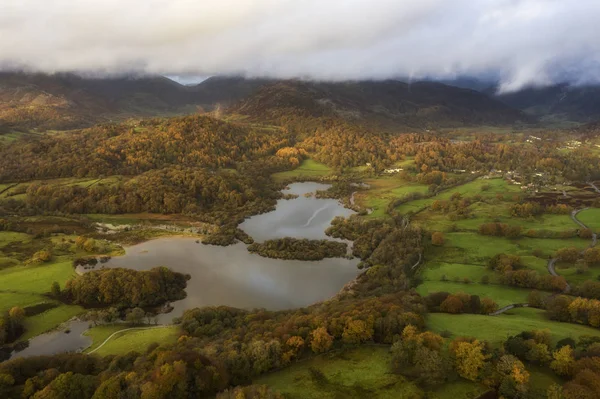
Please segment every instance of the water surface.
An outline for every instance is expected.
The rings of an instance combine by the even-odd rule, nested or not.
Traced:
[[[179,316],[187,309],[203,306],[224,305],[248,309],[255,308],[265,308],[271,310],[279,310],[306,306],[331,297],[358,274],[357,259],[333,258],[316,261],[283,260],[266,258],[248,252],[245,244],[241,243],[226,247],[198,244],[194,238],[161,238],[126,248],[125,256],[111,259],[105,266],[110,267],[124,267],[140,270],[147,270],[159,266],[167,266],[175,271],[192,275],[186,288],[187,298],[173,303],[174,309],[171,313],[159,316],[160,323],[166,323]]]
[[[309,182],[292,184],[282,193],[287,194],[297,194],[298,198],[291,200],[279,200],[274,211],[251,217],[238,226],[258,242],[266,240],[286,237],[316,239],[332,239],[325,235],[325,231],[335,216],[347,217],[355,212],[343,207],[337,199],[319,199],[312,197],[305,197],[305,194],[327,189],[331,185]]]
[[[147,270],[159,266],[166,266],[177,272],[190,274],[191,278],[186,289],[187,298],[170,304],[175,308],[171,313],[159,315],[159,323],[169,323],[187,309],[204,306],[226,305],[245,309],[260,308],[275,310],[303,307],[332,297],[347,283],[358,275],[357,259],[330,258],[319,261],[308,261],[269,259],[248,252],[245,244],[241,243],[226,247],[199,244],[196,239],[169,237],[154,240],[128,247],[124,256],[111,258],[103,267],[123,267],[138,270]],[[336,200],[305,197],[304,194],[327,189],[329,185],[314,183],[295,183],[283,192],[300,196],[291,200],[279,200],[274,211],[249,218],[239,226],[257,241],[286,237],[317,239],[330,239],[324,232],[335,216],[350,216],[354,212],[345,208]],[[88,327],[88,322],[72,321],[67,324],[71,332],[65,335],[64,328],[30,339],[28,348],[13,354],[12,358],[37,355],[48,355],[82,350],[91,344],[91,338],[81,335]]]
[[[88,347],[93,343],[90,337],[82,335],[84,331],[88,329],[89,323],[77,320],[72,320],[54,331],[39,335],[29,340],[28,347],[20,351],[16,351],[11,355],[11,359],[22,357],[47,355],[51,355],[68,352],[78,352]],[[68,333],[65,332],[67,328],[71,331]]]

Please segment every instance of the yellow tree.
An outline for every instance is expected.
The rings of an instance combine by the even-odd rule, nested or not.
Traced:
[[[477,340],[473,340],[472,342],[465,341],[459,342],[451,346],[455,362],[455,366],[457,371],[460,376],[471,381],[476,381],[482,368],[484,367],[485,362],[489,355],[485,355],[483,351],[484,347],[483,343]]]
[[[573,354],[573,350],[570,345],[566,345],[561,348],[553,353],[553,360],[550,365],[551,369],[556,373],[561,376],[571,376],[574,370],[574,366],[575,362]]]
[[[361,320],[351,320],[347,323],[343,332],[342,337],[343,342],[350,344],[358,344],[367,341],[371,339],[373,334],[373,329],[369,327],[365,321]]]
[[[326,327],[320,327],[316,329],[311,333],[311,349],[316,353],[320,353],[325,352],[330,349],[333,343],[333,338],[327,331]]]

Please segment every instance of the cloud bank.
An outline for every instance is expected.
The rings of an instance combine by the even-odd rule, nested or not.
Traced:
[[[503,90],[513,90],[526,85],[542,85],[560,81],[575,83],[600,83],[600,1],[595,0],[310,0],[4,0],[0,2],[0,69],[22,69],[45,72],[72,72],[102,74],[132,73],[203,76],[221,74],[328,80],[401,78],[449,78],[460,75],[493,76],[501,80]]]

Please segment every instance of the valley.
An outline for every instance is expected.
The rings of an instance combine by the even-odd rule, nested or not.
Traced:
[[[297,81],[212,80],[218,102],[202,87],[164,90],[138,80],[97,85],[64,76],[51,86],[84,85],[89,96],[108,90],[108,110],[129,102],[128,88],[139,85],[173,101],[167,112],[187,114],[185,106],[205,104],[206,108],[185,116],[133,113],[117,121],[94,120],[53,133],[43,123],[34,128],[45,133],[13,136],[0,144],[0,295],[2,355],[0,376],[10,375],[14,383],[0,386],[0,394],[21,394],[28,386],[40,391],[57,389],[43,373],[74,373],[101,391],[110,384],[137,392],[160,389],[159,379],[181,379],[197,397],[212,397],[228,389],[279,391],[285,397],[356,397],[473,398],[484,394],[546,399],[549,386],[570,391],[578,374],[594,366],[600,339],[600,250],[594,238],[600,231],[600,179],[599,136],[584,125],[577,129],[550,128],[484,94],[435,83],[413,84],[410,93],[402,82],[308,83]],[[560,372],[556,362],[567,358],[570,373]],[[478,367],[464,369],[474,357]],[[49,88],[46,77],[35,84]]]

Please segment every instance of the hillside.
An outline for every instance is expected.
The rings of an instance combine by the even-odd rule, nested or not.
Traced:
[[[186,114],[211,110],[219,106],[233,106],[233,112],[250,116],[260,120],[278,120],[281,116],[341,117],[347,120],[377,123],[381,125],[426,128],[444,126],[477,125],[505,125],[530,120],[521,113],[478,92],[433,82],[420,82],[408,84],[399,81],[324,83],[292,81],[275,81],[264,79],[247,79],[239,77],[212,77],[195,86],[185,86],[163,77],[126,77],[95,79],[66,74],[49,75],[16,73],[0,73],[0,132],[62,130],[86,127],[98,123],[129,118]]]
[[[185,86],[163,77],[126,77],[97,79],[85,78],[69,74],[46,75],[42,74],[0,73],[0,134],[13,131],[48,130],[61,130],[87,127],[97,123],[130,117],[141,117],[193,113],[199,109],[209,110],[219,103],[227,105],[253,92],[263,82],[238,78],[210,78],[196,86]]]
[[[294,116],[301,117],[335,117],[359,123],[377,123],[384,126],[397,127],[428,128],[470,125],[507,125],[522,122],[532,122],[531,118],[512,108],[481,93],[433,82],[418,82],[409,85],[399,81],[377,81],[330,83],[284,81],[265,85],[254,95],[242,101],[232,108],[231,112],[242,114],[260,120],[276,121]]]
[[[588,122],[600,119],[600,86],[583,86],[577,87],[564,84],[560,84],[541,88],[527,88],[516,92],[497,95],[494,97],[510,106],[522,110],[527,113],[534,116],[557,120],[566,120],[580,122]],[[492,94],[495,89],[491,89],[487,93]]]

